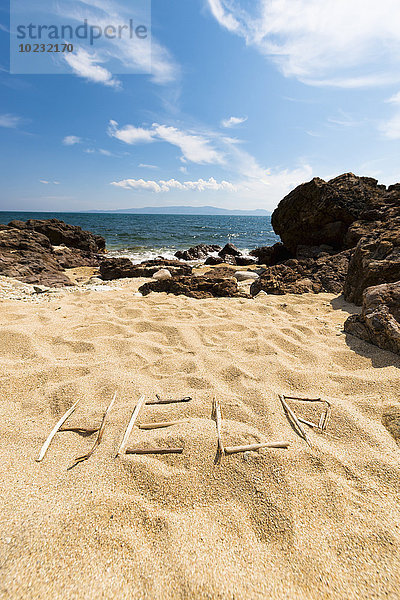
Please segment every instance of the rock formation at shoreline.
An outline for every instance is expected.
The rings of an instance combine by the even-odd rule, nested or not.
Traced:
[[[80,266],[97,266],[105,249],[105,241],[102,237],[83,230],[79,227],[66,224],[56,219],[45,220],[13,221],[7,225],[0,225],[0,275],[13,277],[27,283],[36,283],[52,287],[60,287],[66,285],[74,285],[65,273],[65,269]]]
[[[172,276],[181,276],[190,275],[192,271],[191,266],[176,260],[158,259],[146,261],[139,264],[135,265],[127,258],[106,258],[102,260],[99,270],[103,280],[112,280],[122,278],[147,277],[151,277],[158,271],[163,268],[168,268]]]
[[[396,283],[386,284],[370,287],[364,292],[363,299],[362,315],[353,315],[348,318],[344,326],[345,331],[362,339],[378,346],[383,349],[391,351],[400,355],[400,281]]]
[[[191,276],[187,277],[176,277],[171,279],[159,281],[154,281],[146,283],[139,288],[139,291],[145,296],[152,292],[164,292],[176,295],[183,295],[194,298],[200,299],[216,297],[234,297],[245,296],[240,291],[238,287],[237,282],[234,278],[220,278],[200,276]]]

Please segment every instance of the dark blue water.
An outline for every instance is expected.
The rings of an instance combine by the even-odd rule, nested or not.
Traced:
[[[116,214],[59,213],[0,212],[0,223],[7,223],[13,219],[26,220],[31,218],[40,219],[56,218],[101,235],[106,239],[107,247],[111,254],[127,256],[136,261],[161,255],[169,258],[179,249],[185,249],[200,243],[225,245],[228,241],[234,243],[239,249],[247,251],[256,247],[273,244],[279,239],[273,232],[270,217],[181,215],[140,215]]]

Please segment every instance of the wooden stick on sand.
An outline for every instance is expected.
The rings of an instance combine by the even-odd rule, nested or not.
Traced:
[[[225,455],[230,455],[250,451],[255,451],[266,448],[281,448],[286,449],[290,446],[289,442],[273,442],[269,443],[262,443],[243,446],[224,447]]]
[[[145,430],[149,430],[161,428],[166,428],[175,425],[183,423],[188,422],[188,418],[183,420],[179,420],[167,422],[144,423],[139,424],[139,429]]]
[[[106,423],[107,417],[113,406],[117,395],[116,391],[111,402],[107,408],[104,414],[100,427],[98,431],[98,435],[94,444],[91,450],[87,454],[80,456],[76,458],[74,464],[67,468],[69,470],[81,462],[88,460],[92,455],[96,449],[100,444],[102,439]]]
[[[286,402],[283,396],[279,394],[279,396],[287,417],[293,425],[298,433],[307,443],[311,448],[311,444],[309,440],[308,436],[299,420],[293,411]]]
[[[50,433],[48,437],[42,447],[38,457],[36,460],[38,463],[42,461],[49,447],[52,440],[60,428],[63,424],[75,410],[79,402],[79,399],[71,408],[67,410],[65,414],[61,417]]]
[[[225,453],[222,438],[222,419],[221,408],[219,402],[214,398],[213,402],[212,413],[212,417],[216,423],[218,442],[217,451],[215,459],[215,464],[220,464]]]
[[[116,454],[116,458],[122,454],[124,454],[126,446],[129,440],[133,427],[142,408],[146,404],[145,400],[145,396],[141,396],[133,412],[130,420],[121,443]]]
[[[145,403],[148,405],[169,404],[175,403],[188,402],[192,400],[192,398],[190,397],[186,397],[179,399],[162,399],[157,393],[156,396],[157,400],[150,400]]]
[[[144,448],[140,449],[126,448],[126,454],[139,454],[143,455],[150,454],[182,454],[184,449],[185,448],[179,447],[173,447],[169,448]]]

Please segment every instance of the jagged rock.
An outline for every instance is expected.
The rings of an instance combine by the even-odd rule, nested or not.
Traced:
[[[327,244],[338,250],[345,248],[345,240],[347,232],[351,224],[373,209],[386,190],[385,186],[378,185],[377,180],[366,177],[358,177],[351,173],[346,173],[327,182],[319,178],[315,178],[309,182],[299,186],[281,201],[272,216],[272,224],[275,232],[280,236],[283,243],[292,253],[296,253],[298,245],[315,246]]]
[[[256,260],[254,258],[242,256],[236,256],[235,259],[236,265],[239,266],[250,266],[256,264]]]
[[[363,305],[361,315],[352,315],[346,320],[344,328],[346,332],[378,346],[383,349],[400,354],[400,280],[394,283],[384,284],[367,288],[364,293],[363,298]]]
[[[178,261],[159,259],[148,261],[135,265],[127,258],[105,258],[100,265],[100,273],[104,281],[122,278],[147,277],[152,277],[156,272],[165,267],[170,271],[171,275],[175,276],[190,275],[193,269],[190,266]]]
[[[327,255],[317,259],[306,259],[302,260],[290,259],[284,263],[268,267],[252,285],[250,291],[252,296],[257,295],[262,290],[270,294],[284,294],[288,293],[301,294],[309,292],[318,293],[322,292],[341,293],[346,275],[351,251],[347,250],[332,256]]]
[[[218,265],[224,263],[224,261],[221,257],[209,256],[206,260],[204,264],[207,265],[213,266],[214,265]]]
[[[396,185],[391,187],[386,199],[391,201],[381,213],[381,221],[375,222],[373,227],[366,228],[362,222],[357,225],[358,232],[363,228],[364,235],[358,242],[351,259],[344,287],[345,299],[359,305],[363,302],[363,293],[366,288],[385,283],[391,283],[400,280],[400,190],[397,191]]]
[[[241,256],[241,252],[232,244],[228,243],[218,253],[220,257],[225,258],[226,256],[230,256],[237,257]]]
[[[50,287],[56,287],[73,284],[64,273],[63,269],[57,260],[48,238],[42,234],[31,230],[22,230],[8,227],[0,230],[0,274],[17,279],[26,283],[41,284]]]
[[[161,280],[170,279],[172,276],[170,271],[166,269],[160,269],[160,270],[153,274],[153,279],[157,280]]]
[[[204,259],[210,254],[214,252],[218,252],[221,250],[221,246],[217,245],[213,245],[199,244],[198,246],[192,247],[187,250],[183,251],[178,251],[175,253],[175,257],[181,260],[189,261],[196,260]]]
[[[53,246],[57,246],[64,245],[70,248],[75,248],[92,253],[104,253],[105,249],[105,240],[102,236],[94,234],[88,231],[84,231],[81,227],[67,224],[57,219],[40,220],[30,219],[25,222],[16,220],[9,223],[9,227],[24,230],[30,230],[35,231],[44,235],[48,238]]]
[[[250,255],[256,257],[258,264],[269,266],[281,263],[294,257],[293,255],[280,241],[272,246],[268,246],[260,247],[250,251]]]
[[[140,287],[139,291],[145,296],[152,292],[164,292],[176,295],[184,295],[190,297],[199,299],[215,297],[234,297],[243,296],[238,287],[236,280],[232,278],[226,279],[213,278],[201,276],[197,277],[192,276],[190,277],[179,277],[162,281],[149,282]]]

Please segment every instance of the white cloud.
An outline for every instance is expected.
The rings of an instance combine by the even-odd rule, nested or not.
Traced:
[[[21,121],[21,117],[11,114],[4,114],[0,115],[0,127],[9,128],[17,128]]]
[[[196,181],[187,181],[181,182],[175,179],[154,181],[153,179],[148,181],[141,179],[127,179],[116,182],[112,182],[111,185],[129,190],[145,190],[157,193],[164,192],[168,192],[172,190],[189,191],[197,191],[201,192],[208,191],[218,191],[233,192],[237,191],[236,186],[229,182],[224,180],[219,183],[212,177],[207,180],[200,179]]]
[[[70,135],[65,137],[64,136],[62,143],[67,146],[71,146],[73,145],[80,144],[82,141],[83,140],[79,137],[74,135]]]
[[[138,166],[140,168],[152,169],[156,170],[160,168],[156,165],[140,163]]]
[[[247,117],[237,117],[231,116],[231,117],[227,119],[223,119],[221,122],[221,126],[225,128],[231,128],[241,124],[247,121]]]
[[[396,140],[400,139],[400,92],[388,99],[387,102],[395,105],[396,109],[394,116],[387,121],[381,124],[380,128],[382,133],[387,139],[392,140]]]
[[[39,181],[39,182],[45,185],[53,184],[54,185],[58,185],[61,183],[58,181],[51,181],[42,179],[40,180]]]
[[[244,0],[207,0],[212,14],[222,27],[244,38],[247,44],[255,47],[264,55],[273,60],[286,76],[293,76],[310,85],[328,85],[347,88],[371,86],[400,81],[399,61],[400,57],[400,6],[397,0],[324,0],[256,0],[251,5]]]
[[[94,81],[115,87],[120,87],[120,82],[112,78],[111,73],[104,67],[100,67],[103,71],[95,71],[94,68],[98,63],[113,62],[117,61],[122,70],[117,72],[147,73],[151,74],[153,82],[162,85],[173,82],[179,75],[179,68],[166,47],[161,45],[153,34],[151,40],[151,52],[148,42],[144,43],[136,38],[108,39],[102,37],[101,46],[97,43],[98,55],[94,65],[80,65],[80,70],[89,71],[93,77],[83,76]],[[128,23],[130,19],[136,17],[135,10],[139,7],[132,3],[127,2],[125,6],[111,0],[82,0],[78,2],[66,2],[58,4],[59,14],[64,17],[82,23],[86,18],[91,25],[101,27],[103,31],[111,24],[121,24]],[[76,74],[80,74],[76,69]]]
[[[117,121],[110,121],[108,130],[108,134],[130,145],[145,142],[163,141],[177,147],[181,150],[183,161],[188,161],[200,164],[208,164],[213,163],[224,164],[224,157],[222,152],[214,148],[211,140],[200,134],[191,132],[183,131],[171,126],[161,125],[155,123],[148,129],[131,125],[119,128]]]
[[[107,86],[119,89],[121,85],[119,80],[113,78],[112,74],[105,68],[98,64],[104,61],[95,53],[90,53],[82,48],[78,48],[77,52],[71,53],[66,53],[64,57],[67,62],[75,74],[90,81],[103,84]]]

